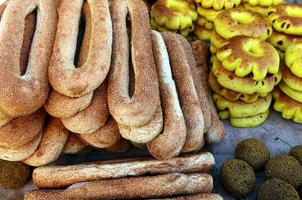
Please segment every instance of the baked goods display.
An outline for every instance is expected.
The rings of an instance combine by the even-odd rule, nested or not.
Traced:
[[[262,124],[267,118],[269,114],[269,110],[272,100],[271,92],[281,79],[281,72],[279,69],[280,59],[277,51],[268,43],[259,39],[241,35],[233,37],[225,41],[221,47],[217,50],[216,55],[212,58],[213,64],[209,81],[211,87],[215,93],[214,97],[219,113],[220,118],[225,119],[230,118],[230,123],[236,127],[253,127]]]
[[[240,128],[256,127],[264,123],[269,116],[271,105],[287,119],[302,123],[301,57],[302,43],[302,7],[297,4],[287,4],[280,0],[161,0],[154,1],[130,0],[22,0],[9,0],[0,6],[0,136],[0,184],[7,188],[18,188],[25,184],[30,176],[37,189],[26,194],[25,199],[206,199],[221,200],[221,195],[213,193],[214,181],[211,172],[215,165],[214,156],[209,152],[203,152],[205,146],[221,142],[224,136],[225,125],[221,120],[228,119],[232,126]],[[257,199],[275,199],[275,194],[296,199],[302,184],[301,152],[298,145],[287,156],[270,157],[270,153],[264,144],[254,138],[240,142],[235,151],[236,159],[225,161],[220,170],[220,179],[227,192],[237,198],[243,198],[256,188],[256,173],[265,168],[265,175],[268,180],[261,186],[257,194]],[[94,153],[93,149],[106,151],[119,158],[133,146],[151,157],[146,159],[140,157],[115,160],[85,162],[84,154]],[[85,163],[57,165],[62,154],[74,154],[63,157],[68,159],[78,158]],[[274,195],[267,194],[270,189],[277,190]],[[35,167],[32,174],[30,166]]]
[[[222,199],[218,194],[211,194],[213,187],[213,180],[212,176],[208,174],[215,164],[214,158],[211,153],[200,153],[202,154],[189,155],[162,161],[152,159],[138,158],[107,161],[66,166],[47,166],[36,168],[33,173],[33,177],[34,183],[40,188],[44,190],[36,190],[26,194],[25,199],[82,199],[116,199],[151,198],[168,197],[174,195],[191,195],[204,196],[208,195],[212,199]],[[64,190],[58,189],[63,187],[68,187]]]

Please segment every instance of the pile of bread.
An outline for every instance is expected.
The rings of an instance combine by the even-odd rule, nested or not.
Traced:
[[[153,159],[139,158],[105,161],[98,162],[65,166],[53,165],[45,166],[36,168],[33,172],[33,181],[39,189],[29,192],[25,195],[25,200],[40,200],[59,199],[64,200],[83,199],[104,199],[108,200],[113,199],[168,199],[183,200],[187,199],[198,200],[222,200],[221,196],[217,194],[211,193],[213,189],[213,178],[209,173],[215,164],[213,154],[205,152],[205,153],[194,154],[178,157],[163,161]]]
[[[272,100],[273,95],[276,100],[274,106],[275,110],[282,112],[284,117],[288,119],[292,119],[297,122],[301,122],[297,116],[301,116],[300,107],[296,104],[300,102],[288,103],[283,94],[277,89],[272,95],[273,90],[280,81],[283,74],[283,80],[278,87],[283,88],[282,91],[289,90],[284,81],[284,79],[289,80],[296,89],[301,86],[296,77],[289,73],[292,64],[295,63],[299,67],[299,50],[301,47],[300,39],[302,18],[301,5],[293,4],[282,4],[278,1],[258,2],[251,1],[246,3],[238,8],[221,11],[215,16],[214,23],[214,30],[210,38],[213,66],[209,78],[209,83],[213,91],[220,118],[225,119],[229,118],[232,125],[236,127],[254,127],[263,123],[269,115],[269,110]],[[291,93],[291,98],[298,100],[300,88],[294,94],[290,91],[285,94]],[[283,51],[288,48],[286,59],[283,54]],[[282,64],[287,60],[287,67]],[[301,70],[296,66],[296,72]],[[250,8],[245,8],[248,4]]]
[[[127,150],[132,143],[138,146],[145,146],[156,159],[169,159],[177,156],[182,152],[190,152],[199,150],[205,145],[205,138],[209,144],[219,142],[223,136],[223,125],[219,120],[209,94],[207,80],[207,45],[201,42],[194,43],[194,51],[198,59],[196,64],[191,46],[182,36],[168,32],[162,34],[150,30],[148,10],[141,0],[84,1],[64,0],[10,0],[7,4],[3,5],[0,30],[0,108],[1,112],[0,143],[0,159],[12,161],[24,161],[27,165],[40,166],[48,164],[56,160],[62,152],[75,153],[87,146],[118,152]],[[83,32],[81,21],[85,21],[83,39],[77,36]]]

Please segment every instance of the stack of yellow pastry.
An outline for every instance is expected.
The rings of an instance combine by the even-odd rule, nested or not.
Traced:
[[[217,51],[216,55],[213,60],[213,66],[210,75],[209,82],[211,87],[214,92],[214,96],[221,120],[229,118],[232,125],[236,127],[254,127],[259,125],[267,119],[272,98],[271,92],[276,84],[278,84],[281,79],[281,71],[279,71],[280,59],[278,53],[275,48],[268,43],[259,39],[246,36],[235,36],[225,41],[225,42]]]
[[[283,76],[278,88],[275,89],[273,95],[275,99],[274,108],[276,111],[281,112],[283,117],[287,119],[291,119],[298,123],[302,123],[302,87],[301,89],[302,81],[302,72],[301,68],[302,64],[302,57],[301,53],[302,49],[302,42],[298,42],[291,45],[286,49],[285,56],[285,64],[287,65],[282,68],[282,72]]]
[[[195,29],[194,33],[197,38],[201,40],[210,40],[212,33],[214,29],[214,21],[217,15],[223,11],[224,10],[228,10],[236,7],[240,5],[241,1],[242,0],[209,0],[211,1],[203,0],[195,0],[195,1],[197,5],[198,18],[195,24]]]
[[[252,11],[241,8],[234,8],[236,9],[225,10],[221,12],[215,17],[214,24],[215,29],[212,34],[210,39],[211,43],[210,51],[215,54],[218,48],[220,48],[225,43],[226,39],[232,38],[232,37],[241,35],[254,37],[262,41],[266,40],[270,36],[272,32],[272,28],[271,26],[263,15]]]
[[[245,9],[262,14],[262,15],[267,16],[269,8],[270,7],[272,6],[281,4],[285,2],[284,0],[242,0],[242,2],[241,6]]]
[[[186,37],[192,32],[194,31],[194,23],[197,19],[197,13],[195,4],[194,0],[157,0],[153,5],[150,12],[151,18],[151,26],[152,28],[161,32],[168,31],[181,34]]]
[[[274,30],[269,39],[268,37],[268,42],[278,49],[280,56],[283,58],[286,50],[290,45],[296,42],[302,42],[302,5],[296,4],[283,4],[270,7],[268,11],[268,20],[272,25]]]

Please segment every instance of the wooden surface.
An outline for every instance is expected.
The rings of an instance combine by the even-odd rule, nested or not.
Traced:
[[[213,173],[215,184],[215,189],[214,191],[220,194],[227,200],[231,200],[235,199],[227,194],[221,185],[219,177],[219,171],[220,167],[225,160],[234,158],[234,150],[236,145],[243,139],[253,137],[257,138],[264,142],[268,147],[272,156],[280,154],[287,154],[291,147],[302,144],[302,125],[297,124],[287,120],[282,119],[279,113],[272,111],[268,120],[262,125],[256,128],[242,129],[232,128],[226,120],[224,123],[226,128],[224,140],[219,144],[213,146],[209,146],[204,149],[210,151],[214,154],[216,161],[216,165],[213,171]],[[121,154],[113,154],[105,152],[93,150],[91,151],[85,151],[79,156],[71,156],[66,155],[60,158],[58,162],[59,164],[68,163],[77,163],[86,161],[105,160],[115,158],[126,157],[147,156],[148,154],[144,151],[132,149],[128,152]],[[29,183],[27,186],[19,190],[8,190],[0,189],[0,199],[3,200],[10,199],[17,200],[22,199],[23,192],[35,188]],[[254,200],[258,186],[264,181],[264,177],[262,173],[257,173],[257,186],[254,191],[245,199],[248,200]]]

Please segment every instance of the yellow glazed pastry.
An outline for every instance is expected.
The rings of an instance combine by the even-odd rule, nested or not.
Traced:
[[[210,40],[212,32],[212,30],[209,30],[202,26],[196,25],[194,32],[195,36],[200,40]]]
[[[297,77],[290,71],[288,67],[284,67],[282,70],[282,81],[289,87],[294,90],[296,90],[302,92],[302,79]]]
[[[258,100],[258,97],[263,97],[267,96],[267,93],[261,94],[256,93],[252,94],[245,94],[241,93],[225,88],[222,86],[217,82],[217,78],[214,76],[213,72],[210,72],[209,79],[209,84],[212,90],[216,93],[222,96],[226,99],[230,101],[236,101],[240,100],[246,103],[252,103]]]
[[[219,61],[222,62],[223,67],[228,70],[234,72],[236,76],[243,77],[252,74],[252,78],[257,81],[262,81],[268,74],[277,74],[279,70],[280,60],[279,55],[275,48],[268,43],[255,38],[244,36],[235,36],[234,38],[228,39],[224,45],[217,51],[216,55]]]
[[[266,112],[259,114],[258,115],[249,117],[241,118],[230,117],[230,119],[229,120],[231,125],[238,128],[249,128],[256,127],[260,125],[265,122],[269,115],[269,110],[266,111]]]
[[[197,18],[198,16],[195,5],[194,0],[158,0],[157,2],[153,4],[152,8],[150,13],[152,22],[151,24],[154,28],[161,27],[165,27],[170,30],[175,30],[186,29],[192,26],[194,22]]]
[[[272,45],[282,51],[286,51],[287,48],[292,44],[298,42],[302,42],[302,36],[290,35],[275,31],[273,31],[272,35],[269,37],[267,41]]]
[[[268,17],[269,21],[272,25],[275,30],[288,34],[297,35],[302,35],[302,5],[296,4],[281,4],[279,5],[273,6],[269,8],[268,13]]]
[[[227,39],[238,35],[251,36],[257,38],[261,40],[266,40],[270,36],[272,32],[272,28],[263,15],[247,10],[237,8],[237,9],[226,10],[222,12],[215,18],[214,23],[215,29],[218,34],[223,37]]]
[[[255,6],[259,6],[268,7],[274,5],[276,5],[284,3],[284,0],[243,0],[241,1],[250,4],[248,5]]]
[[[236,76],[233,72],[226,70],[219,61],[218,61],[217,58],[213,59],[213,65],[212,70],[219,84],[226,88],[242,93],[248,94],[259,93],[268,93],[272,91],[275,85],[276,85],[280,82],[282,75],[281,71],[280,71],[275,75],[268,75],[265,79],[260,81],[256,81],[249,77],[240,77]]]
[[[199,16],[196,21],[196,24],[199,26],[201,26],[209,30],[213,30],[214,26],[214,24],[206,19],[206,18]]]
[[[155,21],[151,20],[151,24],[152,28],[157,30],[157,31],[161,32],[170,31],[168,32],[178,33],[184,36],[184,37],[188,37],[190,33],[194,31],[195,29],[194,23],[192,26],[185,29],[173,30],[171,30],[163,26],[158,26],[155,24],[152,23]]]
[[[302,42],[298,42],[291,45],[287,48],[285,55],[285,60],[286,64],[291,71],[294,75],[300,78],[302,78]]]
[[[282,81],[279,85],[279,87],[282,91],[283,92],[288,96],[297,101],[301,103],[302,103],[302,92],[297,90],[295,90],[291,88]]]
[[[200,7],[209,8],[213,8],[214,10],[231,9],[238,6],[241,2],[241,0],[196,0],[194,1],[202,6]]]
[[[268,11],[268,7],[260,6],[253,6],[246,2],[244,3],[243,3],[239,6],[242,6],[244,9],[249,10],[253,12],[255,12],[261,14],[265,16],[267,16]]]
[[[300,123],[302,123],[302,104],[289,97],[285,94],[278,88],[275,88],[273,92],[273,96],[275,100],[273,107],[277,112],[281,112],[282,113],[282,117],[286,119],[291,119],[295,122]]]
[[[219,35],[218,35],[216,31],[213,31],[212,35],[211,36],[210,41],[216,48],[220,48],[221,47],[225,44],[226,40]]]
[[[211,43],[210,46],[210,51],[212,54],[216,54],[218,48],[217,47],[212,44],[214,43]],[[212,58],[211,60],[213,60]],[[213,35],[213,32],[212,33]],[[212,38],[212,35],[211,36]]]
[[[269,94],[265,97],[258,98],[258,100],[252,103],[246,103],[240,100],[236,101],[230,101],[219,95],[215,94],[214,93],[213,97],[216,103],[217,109],[220,111],[228,111],[230,116],[233,117],[239,118],[244,117],[249,117],[257,115],[266,112],[269,108],[272,100],[272,96],[273,95]]]
[[[206,19],[211,22],[215,22],[214,21],[216,17],[219,13],[223,12],[223,10],[215,10],[211,8],[204,8],[200,6],[198,6],[197,9],[198,14]]]

